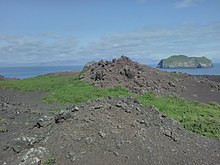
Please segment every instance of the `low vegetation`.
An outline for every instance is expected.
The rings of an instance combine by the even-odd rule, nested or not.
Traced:
[[[138,98],[141,103],[147,106],[154,105],[157,109],[171,118],[180,122],[185,128],[189,130],[206,136],[215,138],[220,140],[220,105],[216,103],[205,104],[191,101],[176,97],[172,96],[168,97],[158,97],[152,93],[148,93],[142,96],[138,96],[138,95],[131,92],[127,89],[121,87],[104,89],[105,88],[96,88],[87,82],[81,81],[78,77],[66,78],[51,76],[44,75],[22,80],[8,80],[0,81],[0,88],[7,88],[19,90],[24,91],[36,91],[38,90],[48,92],[48,94],[43,100],[50,103],[53,102],[63,103],[70,102],[76,104],[96,99],[110,96],[121,97],[128,97],[130,96]]]
[[[162,96],[164,97],[157,97],[152,93],[148,93],[140,97],[139,95],[139,98],[140,102],[147,106],[149,106],[153,105],[157,107],[159,111],[165,114],[171,118],[175,120],[180,122],[183,126],[185,128],[191,131],[201,134],[205,136],[212,137],[219,139],[220,139],[220,107],[217,103],[206,104],[195,102],[190,101],[185,99],[173,96],[168,97]]]

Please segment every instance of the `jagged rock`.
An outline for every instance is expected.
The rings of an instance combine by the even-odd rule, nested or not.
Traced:
[[[125,76],[126,76],[131,79],[132,78],[136,77],[135,76],[135,75],[134,71],[129,68],[130,67],[126,65],[124,68]]]
[[[54,118],[55,118],[55,123],[58,123],[63,122],[63,121],[68,119],[72,117],[71,115],[71,111],[62,111],[57,114],[56,115]]]
[[[99,134],[104,140],[106,137],[106,133],[105,133],[101,130],[100,132],[99,130]]]
[[[95,75],[95,81],[102,80],[104,80],[104,74],[105,76],[104,71],[97,71]]]
[[[84,76],[83,80],[85,80],[91,82],[97,87],[113,87],[120,86],[128,88],[133,91],[137,93],[143,94],[148,91],[154,91],[158,94],[167,94],[172,93],[173,89],[171,91],[171,88],[175,88],[179,89],[183,87],[179,86],[167,86],[167,88],[163,88],[165,83],[170,81],[170,79],[169,74],[165,73],[166,72],[161,72],[156,69],[143,65],[134,62],[127,57],[125,56],[120,56],[122,57],[116,60],[106,62],[102,61],[93,64],[88,67],[84,70]],[[172,83],[175,84],[175,82]]]
[[[79,111],[79,107],[74,105],[75,106],[69,106],[65,109],[68,111],[74,112]]]

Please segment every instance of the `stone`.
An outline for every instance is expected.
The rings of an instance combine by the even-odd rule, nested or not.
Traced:
[[[55,118],[55,123],[58,123],[68,119],[72,117],[70,112],[68,111],[64,112],[66,111],[62,111],[60,112],[57,114],[56,114],[54,118]]]
[[[102,80],[104,80],[104,72],[101,70],[100,70],[96,72],[95,75],[95,81]]]
[[[120,154],[116,151],[113,151],[113,154],[118,157],[119,155]]]
[[[99,134],[104,140],[106,137],[106,133],[105,133],[101,130],[100,129]]]
[[[176,86],[173,82],[169,81],[168,84],[172,87],[176,87]]]
[[[36,125],[37,128],[43,127],[44,126],[43,122],[45,121],[41,118],[37,120]]]
[[[117,101],[116,107],[119,107],[125,110],[127,108],[127,104],[126,103],[122,103],[120,100],[118,103]]]
[[[8,132],[8,129],[3,127],[4,128],[0,127],[0,133],[4,133]]]
[[[73,106],[71,110],[73,112],[79,111],[79,107],[77,106]]]
[[[76,156],[75,152],[72,151],[70,152],[66,155],[66,158],[70,159],[71,162],[74,162],[76,160],[77,156]]]
[[[130,113],[132,112],[131,109],[127,108],[126,107],[125,112]]]
[[[170,137],[171,137],[172,133],[172,131],[170,130],[164,130],[164,135]]]
[[[12,150],[16,153],[22,152],[21,151],[21,146],[19,145],[14,145],[13,147],[12,145]]]
[[[145,125],[147,127],[151,126],[150,125],[146,120],[142,120],[138,123]]]
[[[94,109],[100,109],[104,107],[101,105],[96,105],[95,104]]]

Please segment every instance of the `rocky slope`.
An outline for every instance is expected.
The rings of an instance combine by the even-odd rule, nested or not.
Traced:
[[[136,100],[132,98],[122,99],[124,98],[109,98],[92,101],[76,106],[72,105],[52,116],[47,116],[43,110],[39,117],[37,114],[33,115],[34,107],[21,104],[16,101],[20,96],[18,92],[13,98],[6,98],[7,92],[2,92],[5,94],[0,93],[1,97],[0,102],[1,108],[0,112],[2,117],[6,118],[3,125],[6,127],[10,124],[19,123],[16,129],[2,129],[0,134],[1,142],[0,164],[7,164],[31,165],[40,164],[92,164],[157,164],[220,164],[220,141],[215,140],[204,137],[185,130],[175,122],[158,112],[155,107],[144,107]],[[29,120],[36,121],[29,125],[21,123],[21,119],[29,116]],[[9,116],[13,113],[13,119]]]
[[[163,59],[159,62],[157,67],[160,68],[208,68],[213,67],[213,65],[211,61],[208,58],[204,57],[188,57],[184,55],[175,55],[165,59]]]

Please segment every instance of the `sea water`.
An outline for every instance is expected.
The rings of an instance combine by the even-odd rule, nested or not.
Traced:
[[[76,70],[82,70],[83,68],[83,66],[35,66],[33,67],[0,67],[0,75],[1,75],[8,78],[17,78],[21,79],[28,78],[40,75],[57,72],[62,72]]]
[[[49,73],[58,72],[62,72],[76,70],[82,70],[83,68],[83,66],[38,66],[34,67],[0,67],[0,75],[10,78],[17,78],[22,79],[32,77]],[[220,75],[220,63],[216,63],[213,68],[205,68],[187,69],[159,69],[163,71],[174,72],[178,72],[190,74],[195,75]],[[155,65],[148,65],[155,68],[156,67],[156,63]]]
[[[169,69],[167,68],[163,69],[165,68],[161,68],[159,69],[163,71],[174,72],[178,72],[185,73],[193,75],[220,75],[220,63],[216,63],[215,62],[214,67],[210,68],[186,68],[188,69],[184,68],[177,68],[179,69],[169,68]]]

